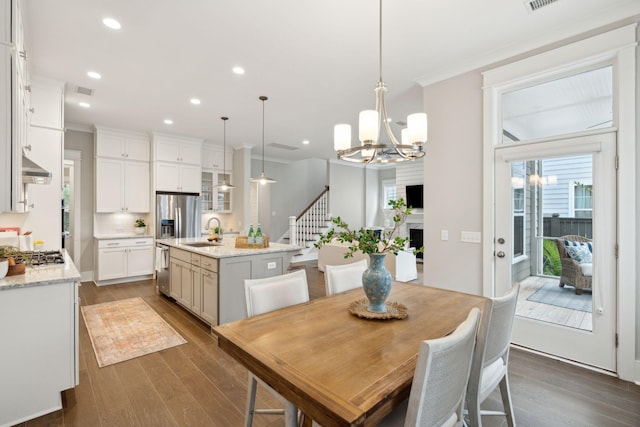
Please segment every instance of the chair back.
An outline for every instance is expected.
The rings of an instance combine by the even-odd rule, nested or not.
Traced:
[[[505,296],[491,299],[491,304],[490,317],[487,324],[481,322],[481,328],[480,333],[484,334],[485,340],[478,336],[478,342],[484,341],[484,349],[483,367],[489,365],[499,358],[503,356],[508,352],[510,344],[512,329],[519,290],[519,284],[515,284],[512,288]]]
[[[475,342],[480,311],[475,307],[470,312],[465,321],[459,325],[451,335],[438,339],[423,341],[420,348],[405,420],[405,426],[423,426],[462,425],[465,393],[467,385]]]
[[[324,274],[326,295],[331,295],[353,289],[362,286],[362,273],[367,269],[368,265],[366,258],[352,263],[341,265],[326,265]]]
[[[244,281],[247,316],[250,317],[293,305],[309,301],[309,296],[306,273],[305,269],[301,269],[291,273],[262,279],[246,279]]]

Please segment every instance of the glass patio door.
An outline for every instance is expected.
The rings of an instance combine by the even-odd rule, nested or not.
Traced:
[[[512,342],[521,346],[610,371],[616,372],[615,320],[616,316],[616,263],[615,256],[616,234],[616,178],[615,159],[616,149],[615,132],[521,144],[507,144],[495,150],[495,294],[504,295],[513,283],[520,283],[520,292],[513,332]]]

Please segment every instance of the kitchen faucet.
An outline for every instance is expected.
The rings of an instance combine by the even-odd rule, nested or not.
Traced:
[[[223,237],[222,232],[221,222],[220,222],[219,218],[215,217],[211,217],[208,221],[205,229],[208,230],[210,229],[210,224],[212,220],[218,221],[217,222],[217,224],[219,232],[218,234],[219,236],[219,241],[222,241]]]

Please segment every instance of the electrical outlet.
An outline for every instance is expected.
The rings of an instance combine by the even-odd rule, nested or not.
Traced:
[[[268,262],[267,265],[267,269],[275,269],[276,267],[276,262]]]

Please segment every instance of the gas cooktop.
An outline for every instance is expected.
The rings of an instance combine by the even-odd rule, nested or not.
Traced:
[[[51,250],[49,251],[26,251],[25,253],[30,259],[26,261],[33,266],[38,266],[54,264],[64,264],[64,256],[61,250]]]

